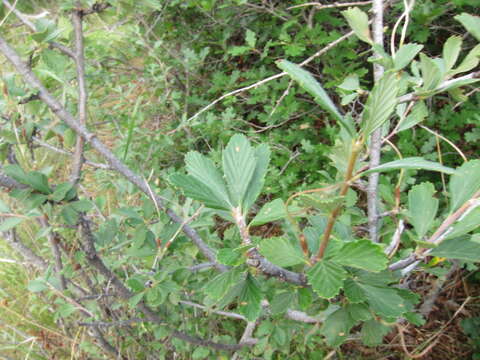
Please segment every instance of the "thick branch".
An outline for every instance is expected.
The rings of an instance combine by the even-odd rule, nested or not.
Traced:
[[[72,16],[72,20],[75,36],[75,62],[77,75],[78,89],[78,122],[84,126],[86,126],[87,114],[87,102],[88,96],[85,78],[85,69],[84,46],[82,16],[82,12],[78,10],[73,12]],[[84,150],[84,139],[77,134],[77,139],[73,159],[71,176],[70,177],[70,181],[75,184],[80,180],[81,170],[84,160],[83,154]],[[79,6],[81,2],[77,1],[77,6]]]
[[[378,185],[379,173],[373,173],[369,176],[368,183],[367,194],[368,216],[368,225],[370,237],[373,242],[378,242]],[[374,43],[383,47],[383,0],[373,0],[372,11],[373,9],[373,23],[372,21],[373,37]],[[369,149],[370,155],[370,159],[369,164],[370,168],[377,167],[380,163],[381,135],[382,130],[381,127],[374,131],[370,138],[370,145]],[[378,64],[374,64],[374,78],[376,84],[383,75],[383,67]]]

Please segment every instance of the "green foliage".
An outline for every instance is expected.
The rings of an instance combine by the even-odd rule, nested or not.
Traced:
[[[141,317],[139,308],[148,304],[166,323],[143,322],[141,326],[115,327],[104,335],[123,352],[132,350],[140,360],[154,353],[160,358],[230,358],[230,353],[190,345],[172,337],[172,328],[216,342],[235,343],[241,336],[244,325],[217,312],[234,312],[259,323],[253,335],[257,344],[238,353],[245,358],[323,358],[330,347],[340,347],[354,332],[366,346],[377,346],[400,317],[420,327],[422,320],[413,308],[418,300],[412,293],[398,289],[399,278],[387,267],[415,250],[430,255],[469,262],[478,261],[478,228],[480,212],[472,198],[479,189],[478,148],[476,78],[454,80],[478,67],[480,48],[475,17],[469,4],[460,0],[418,1],[406,32],[409,43],[403,44],[391,54],[372,43],[367,12],[355,8],[339,13],[338,9],[307,10],[300,1],[274,4],[272,9],[238,0],[216,1],[147,1],[118,1],[104,12],[84,17],[89,128],[150,185],[169,208],[183,218],[213,250],[213,258],[228,267],[224,273],[209,266],[191,272],[191,267],[208,260],[159,206],[113,172],[90,168],[91,163],[104,161],[87,144],[80,188],[69,183],[69,155],[52,153],[37,141],[72,152],[77,136],[40,101],[23,101],[33,94],[7,66],[0,75],[4,90],[0,98],[3,123],[0,150],[2,162],[11,161],[12,147],[19,164],[2,165],[1,170],[26,187],[5,194],[0,206],[4,218],[0,226],[2,233],[14,229],[21,240],[54,265],[51,242],[62,244],[63,274],[97,296],[100,288],[110,295],[111,280],[95,273],[92,291],[82,276],[94,274],[81,244],[82,231],[77,228],[81,215],[91,221],[96,250],[105,264],[133,294],[127,301],[108,296],[108,301],[80,300],[96,320]],[[48,43],[72,44],[71,0],[56,4],[19,2],[20,11],[36,14],[38,5],[54,11],[35,23],[37,32],[26,38],[16,30],[13,13],[2,22],[6,40],[14,45],[48,89],[76,116],[78,97],[75,64]],[[58,274],[50,267],[47,275],[30,274],[21,282],[29,297],[12,287],[16,277],[2,269],[0,289],[8,289],[8,298],[24,302],[32,296],[28,317],[46,314],[39,322],[55,330],[55,321],[78,324],[83,312],[64,299],[51,295],[62,290]],[[381,243],[389,244],[400,218],[411,226],[400,239],[399,251],[386,257],[384,244],[375,244],[366,239],[367,214],[365,196],[355,187],[339,195],[341,186],[362,186],[366,175],[380,172],[380,209],[393,215],[382,219]],[[388,146],[382,148],[382,166],[366,169],[368,135],[380,128],[395,144],[402,158]],[[264,276],[253,249],[274,265],[305,275],[304,287],[280,281],[281,277]],[[437,245],[423,241],[467,201],[473,207],[454,222]],[[348,25],[361,41],[345,40],[301,68],[299,64],[348,31]],[[464,164],[446,143],[417,127],[421,122],[460,146],[470,160]],[[197,112],[222,95],[277,74],[280,67],[287,75],[221,99],[202,113]],[[374,85],[366,57],[374,49],[381,57],[370,60],[386,67],[384,77]],[[323,258],[315,258],[332,214],[338,210]],[[310,324],[289,320],[290,310],[302,311],[320,321]],[[86,357],[103,358],[87,337],[78,348]],[[385,17],[389,29],[403,9],[400,1]],[[354,149],[359,151],[353,165],[353,179],[344,179]],[[442,193],[441,176],[450,176],[448,194]],[[319,190],[292,197],[287,210],[284,199],[311,188]],[[48,220],[49,226],[39,228],[38,219]],[[202,309],[189,307],[188,301],[203,305]],[[415,104],[401,101],[409,93]],[[465,38],[461,25],[473,36]],[[170,184],[182,190],[182,195],[172,190]],[[65,296],[76,290],[69,284]]]

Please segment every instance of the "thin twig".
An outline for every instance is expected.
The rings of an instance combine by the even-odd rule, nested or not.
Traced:
[[[208,313],[212,313],[239,320],[248,321],[247,318],[242,315],[236,313],[223,311],[213,310],[210,309],[206,306],[189,301],[181,300],[180,299],[179,304],[180,304],[201,309]]]
[[[440,138],[446,142],[457,151],[458,154],[462,157],[463,161],[467,162],[468,160],[464,153],[452,142],[437,132],[428,128],[428,127],[421,125],[418,126],[425,130],[439,138]]]
[[[347,3],[336,2],[332,4],[322,4],[318,2],[311,2],[293,6],[287,8],[287,10],[304,7],[311,6],[315,6],[317,10],[319,10],[329,8],[339,8],[343,7],[360,6],[368,5],[372,4],[372,1],[359,1],[357,2],[345,2]]]

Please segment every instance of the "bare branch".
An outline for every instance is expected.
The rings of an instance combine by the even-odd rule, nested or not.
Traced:
[[[220,315],[227,317],[245,321],[248,321],[244,316],[236,313],[230,312],[221,311],[213,310],[210,309],[206,306],[192,302],[188,301],[181,300],[179,303],[180,304],[197,308],[201,309],[208,313],[212,313]]]
[[[63,274],[61,274],[63,269],[63,265],[60,251],[57,240],[54,235],[50,230],[47,235],[47,238],[50,244],[50,245],[54,259],[55,265],[55,271],[59,277],[62,290],[64,290],[67,288],[66,284],[66,280]],[[39,224],[43,227],[46,228],[50,227],[50,225],[44,216],[38,219]]]
[[[91,327],[124,327],[134,323],[145,322],[145,319],[139,318],[133,318],[131,319],[114,321],[112,322],[105,322],[101,321],[89,322],[80,322],[76,323],[80,326]]]
[[[378,190],[378,185],[379,173],[373,173],[369,175],[367,193],[368,217],[368,225],[370,237],[373,242],[378,242]],[[373,14],[372,28],[374,43],[382,47],[383,47],[383,0],[373,0],[372,10]],[[380,163],[381,136],[382,128],[377,128],[370,137],[370,145],[369,149],[370,157],[369,164],[370,168],[377,167]],[[383,75],[383,67],[378,64],[374,64],[374,80],[376,84]]]
[[[83,36],[82,11],[78,10],[75,10],[72,15],[72,20],[75,36],[75,62],[77,75],[78,89],[78,121],[81,125],[86,126],[87,116],[87,102],[88,96],[85,77],[84,41]],[[84,140],[81,136],[77,134],[76,145],[73,158],[71,175],[70,176],[70,182],[76,184],[80,179],[82,165],[84,161],[83,153],[84,151]],[[80,7],[80,2],[76,1],[77,7]]]
[[[19,239],[14,228],[4,234],[4,238],[9,246],[17,252],[21,256],[31,264],[42,271],[46,271],[48,267],[48,262],[44,259],[35,253]]]
[[[368,5],[372,3],[372,1],[360,1],[356,2],[347,2],[345,3],[337,2],[330,4],[322,4],[318,2],[311,2],[293,6],[287,8],[287,10],[304,7],[311,6],[313,6],[318,10],[329,8],[339,8],[343,7],[360,6]]]
[[[72,156],[73,154],[67,150],[61,149],[49,144],[34,136],[32,140],[39,145],[48,149],[55,152],[69,156]],[[111,170],[111,168],[108,164],[98,163],[87,160],[85,160],[85,164],[93,167],[102,169],[107,170]]]

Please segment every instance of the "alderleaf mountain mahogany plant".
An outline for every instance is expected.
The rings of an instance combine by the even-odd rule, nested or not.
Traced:
[[[277,62],[278,67],[289,74],[324,109],[339,123],[340,131],[336,146],[344,152],[336,152],[334,165],[338,171],[336,181],[321,188],[294,194],[285,204],[280,198],[267,203],[254,215],[251,209],[262,188],[269,160],[269,150],[264,144],[254,148],[244,135],[233,135],[222,154],[222,171],[207,157],[195,152],[188,153],[185,158],[187,174],[175,174],[170,181],[183,190],[186,196],[201,202],[219,216],[235,224],[241,239],[237,247],[220,249],[217,253],[217,261],[232,268],[209,281],[204,288],[210,306],[226,304],[238,298],[240,312],[251,322],[262,315],[262,287],[248,269],[259,253],[273,264],[305,274],[307,283],[319,298],[329,301],[321,331],[330,346],[338,346],[346,340],[353,326],[362,324],[361,337],[366,345],[380,344],[382,338],[399,319],[406,319],[416,324],[422,324],[421,316],[414,311],[420,297],[399,284],[428,255],[464,261],[480,261],[480,238],[476,235],[468,235],[480,225],[480,160],[467,161],[456,170],[420,157],[399,159],[368,170],[363,161],[367,155],[367,139],[378,128],[385,128],[385,142],[392,136],[421,122],[428,114],[424,101],[435,94],[456,89],[460,86],[478,81],[476,77],[468,76],[452,80],[454,75],[472,70],[479,63],[480,45],[473,48],[459,65],[455,66],[461,47],[461,37],[453,36],[445,43],[442,58],[432,59],[421,53],[422,45],[404,43],[393,57],[380,50],[382,57],[371,60],[381,63],[386,71],[370,93],[360,119],[353,119],[350,114],[342,114],[319,83],[309,73],[293,63],[283,60]],[[358,197],[353,189],[358,180],[371,173],[409,169],[433,171],[449,175],[449,210],[438,215],[438,201],[433,183],[426,182],[413,186],[408,195],[408,204],[404,208],[398,201],[392,214],[398,227],[391,240],[384,239],[380,245],[356,234],[351,225],[354,218],[362,210],[357,207]],[[252,239],[249,231],[251,227],[283,219],[291,226],[284,236]],[[355,7],[343,13],[358,37],[378,50],[369,37],[367,16]],[[342,102],[347,103],[363,92],[357,78],[347,78],[340,88],[348,91]],[[405,259],[400,258],[398,252],[404,221],[412,226],[413,248],[400,250]],[[457,18],[469,31],[480,19],[464,14]],[[298,304],[310,303],[313,299],[310,292],[298,291]],[[388,122],[395,113],[396,124]],[[286,302],[285,307],[293,304],[293,297]],[[420,63],[414,60],[419,55]]]
[[[195,345],[194,358],[206,357],[203,347],[230,352],[253,346],[261,354],[269,345],[267,336],[260,340],[253,337],[272,331],[278,344],[288,345],[286,332],[280,324],[292,320],[318,328],[329,346],[335,347],[347,340],[354,326],[361,325],[360,338],[368,346],[380,344],[383,336],[402,319],[419,325],[423,320],[415,308],[421,297],[404,287],[404,279],[428,257],[452,259],[462,262],[480,261],[480,238],[476,232],[480,219],[480,160],[467,161],[456,170],[419,157],[395,160],[370,169],[366,164],[369,136],[382,128],[384,145],[395,147],[389,140],[396,134],[420,123],[429,113],[424,101],[437,93],[458,91],[461,86],[478,81],[478,72],[456,77],[473,69],[479,64],[480,44],[470,50],[457,66],[463,38],[453,35],[444,45],[442,57],[433,59],[422,53],[422,45],[403,44],[389,55],[370,38],[367,15],[356,8],[345,11],[344,15],[357,37],[371,46],[379,56],[370,59],[384,67],[384,74],[369,92],[361,88],[358,78],[349,75],[340,86],[343,106],[369,93],[362,115],[343,114],[316,80],[299,66],[285,60],[278,61],[277,65],[302,87],[339,125],[338,137],[330,156],[337,171],[325,186],[292,194],[286,201],[275,199],[256,209],[269,170],[270,150],[264,143],[253,147],[246,136],[238,134],[231,138],[221,155],[221,165],[197,151],[185,155],[186,173],[179,171],[170,177],[171,184],[181,189],[188,200],[167,209],[165,196],[158,195],[148,182],[127,167],[85,126],[86,95],[82,24],[84,17],[110,6],[86,9],[72,6],[75,52],[54,40],[58,35],[54,24],[44,21],[35,25],[16,11],[16,16],[35,33],[34,41],[59,50],[73,60],[79,85],[78,120],[56,99],[37,77],[44,76],[43,81],[51,80],[47,71],[36,74],[1,37],[0,50],[26,81],[34,98],[38,99],[109,163],[101,168],[113,168],[128,180],[121,186],[134,185],[145,194],[144,206],[120,208],[97,227],[92,212],[98,210],[99,202],[79,198],[77,183],[81,178],[84,144],[79,142],[70,181],[52,184],[52,178],[39,171],[25,171],[12,155],[9,164],[1,167],[0,184],[9,190],[12,206],[0,202],[3,214],[21,212],[21,216],[7,216],[0,226],[9,244],[43,273],[30,283],[29,290],[34,293],[44,292],[51,296],[61,294],[54,302],[60,306],[56,316],[65,320],[76,312],[86,320],[76,325],[89,327],[101,349],[118,357],[124,356],[131,343],[141,341],[147,357],[168,347],[174,351],[193,352],[187,343]],[[374,243],[358,227],[367,222],[358,192],[366,175],[388,171],[400,171],[392,208],[388,210],[393,226],[381,228],[380,243]],[[400,189],[403,185],[403,173],[411,169],[450,175],[445,207],[432,183],[424,182],[410,188],[405,204],[401,204]],[[31,250],[18,234],[24,222],[41,225],[34,241],[47,238],[51,248],[53,261],[49,262]],[[223,328],[210,328],[208,322],[214,314],[247,322],[240,343]],[[223,242],[204,241],[215,234],[213,214],[234,225],[223,233]],[[274,237],[255,236],[251,228],[276,221],[282,231]],[[479,39],[480,19],[466,14],[456,17],[472,35]],[[45,48],[45,63],[60,63],[58,54]],[[185,308],[206,310],[207,318],[186,315]],[[179,262],[199,259],[198,251],[209,262],[190,266]],[[129,339],[118,345],[110,340],[118,333]],[[316,335],[308,330],[306,343]],[[10,82],[5,88],[19,91]],[[405,222],[411,227],[402,234]],[[261,323],[256,335],[252,330]]]

